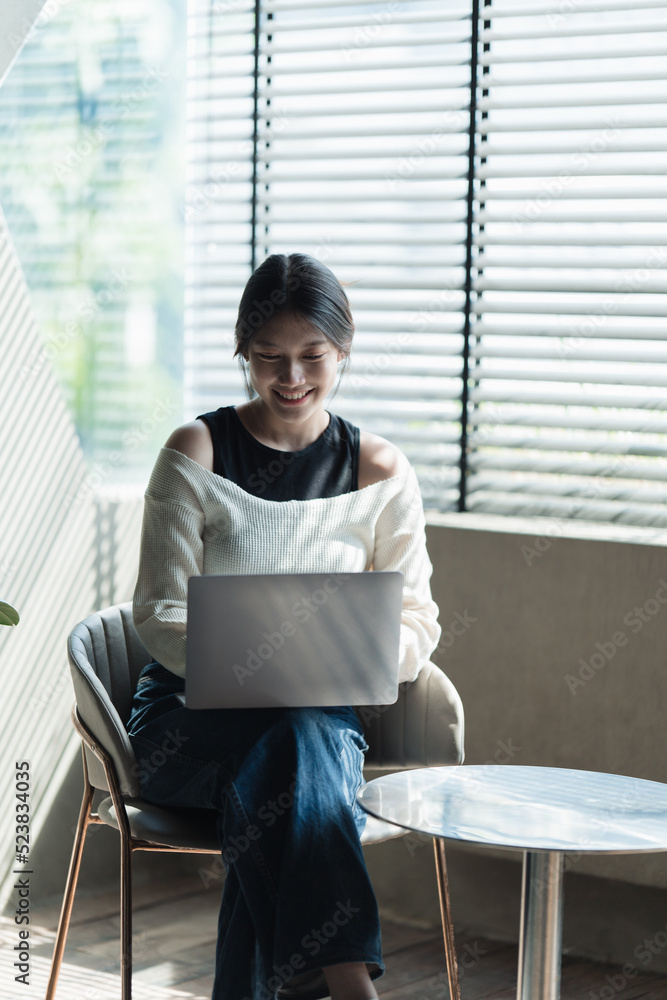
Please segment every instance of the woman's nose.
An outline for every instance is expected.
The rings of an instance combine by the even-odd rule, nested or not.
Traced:
[[[286,386],[294,386],[302,384],[305,380],[305,373],[301,362],[297,360],[284,359],[281,369],[281,382]]]

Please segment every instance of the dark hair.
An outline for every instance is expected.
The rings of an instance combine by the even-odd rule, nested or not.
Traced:
[[[254,271],[247,283],[240,302],[235,331],[236,346],[234,356],[238,354],[247,388],[251,391],[243,364],[243,358],[256,334],[273,317],[280,314],[295,314],[319,329],[336,348],[345,354],[347,367],[354,328],[348,298],[342,286],[331,270],[318,260],[302,253],[272,254]]]

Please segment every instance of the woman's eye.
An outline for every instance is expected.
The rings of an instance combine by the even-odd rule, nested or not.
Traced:
[[[265,361],[272,361],[279,360],[280,356],[275,354],[258,353],[259,359]],[[304,356],[304,360],[312,361],[316,361],[320,360],[324,357],[324,353],[309,355]]]

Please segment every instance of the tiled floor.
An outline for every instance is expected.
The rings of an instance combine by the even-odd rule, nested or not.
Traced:
[[[135,891],[133,1000],[210,1000],[219,887],[193,892],[192,879],[179,877],[168,886],[144,888]],[[119,916],[116,894],[77,900],[56,1000],[119,1000],[118,951]],[[382,1000],[448,1000],[441,936],[432,931],[386,922],[382,933],[387,973],[377,986]],[[463,1000],[516,1000],[516,948],[471,937],[458,929],[457,949],[463,974],[461,983]],[[619,969],[566,958],[563,963],[562,1000],[667,1000],[667,978],[642,973],[627,979]],[[16,928],[11,917],[0,918],[0,997],[4,1000],[44,1000],[58,912],[55,907],[41,910],[31,928],[31,970],[29,986],[14,983],[13,947],[16,942]]]

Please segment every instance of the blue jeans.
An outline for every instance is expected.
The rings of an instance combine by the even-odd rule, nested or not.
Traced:
[[[279,988],[295,986],[301,974],[344,962],[366,962],[373,979],[383,973],[378,910],[359,841],[366,817],[355,801],[367,747],[358,718],[352,707],[226,710],[190,710],[175,696],[184,689],[184,681],[156,662],[142,670],[127,727],[138,763],[143,798],[166,807],[203,807],[217,811],[217,831],[226,874],[219,920],[213,1000],[273,1000]]]

